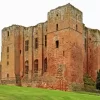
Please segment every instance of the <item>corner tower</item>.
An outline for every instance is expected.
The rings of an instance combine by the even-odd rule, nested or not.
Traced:
[[[9,26],[11,27],[7,27],[2,30],[2,58],[1,56],[2,60],[2,68],[3,66],[2,71],[2,79],[1,77],[2,81],[7,80],[15,80],[15,34],[13,33],[16,33],[15,29],[16,31],[16,27],[14,26]]]
[[[12,26],[4,28],[2,31],[2,78],[1,76],[2,83],[5,82],[7,82],[3,84],[14,84],[21,85],[20,80],[20,54],[21,56],[20,47],[21,43],[20,43],[22,39],[20,34],[22,31],[20,30],[24,29],[21,27],[23,26],[13,25]]]
[[[80,11],[76,8],[70,4],[69,4],[62,6],[52,10],[48,13],[48,26],[47,43],[47,51],[48,65],[49,75],[55,76],[55,81],[57,81],[57,83],[55,87],[62,89],[68,89],[72,88],[73,84],[77,84],[81,86],[83,85],[83,70],[84,48],[83,27],[82,12]]]

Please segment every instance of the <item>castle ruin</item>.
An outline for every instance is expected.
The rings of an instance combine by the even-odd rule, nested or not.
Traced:
[[[5,84],[14,84],[16,85],[46,88],[65,90],[71,90],[74,83],[75,84],[76,84],[80,87],[84,87],[83,76],[87,74],[95,81],[96,79],[97,72],[100,68],[100,31],[97,29],[93,29],[87,28],[83,22],[83,16],[82,12],[70,4],[66,4],[68,5],[61,6],[48,12],[47,19],[47,21],[43,23],[40,23],[35,26],[26,27],[17,25],[13,25],[5,28],[2,31],[2,54],[1,58],[0,75],[0,83]]]

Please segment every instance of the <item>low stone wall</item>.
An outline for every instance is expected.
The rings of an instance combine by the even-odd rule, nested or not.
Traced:
[[[1,79],[0,84],[5,85],[10,85],[8,84],[16,85],[16,81],[15,78],[10,78],[12,79]]]
[[[33,77],[33,79],[28,79],[28,77],[24,77],[21,81],[21,86],[26,87],[30,87],[37,88],[35,87],[40,88],[51,89],[56,90],[69,91],[67,90],[71,91],[69,90],[73,91],[72,90],[76,91],[77,90],[81,90],[82,87],[83,89],[83,84],[71,83],[70,82],[70,86],[63,78],[61,79],[56,77],[56,78],[52,76],[44,76],[46,77],[42,76],[41,77],[39,76],[40,77],[36,76],[38,77]],[[7,80],[6,79],[2,79],[0,82],[0,84],[5,85],[16,85],[16,80],[15,79],[11,79]]]
[[[35,87],[39,88],[43,88],[57,90],[64,90],[64,91],[68,90],[68,86],[66,82],[62,79],[63,80],[56,78],[55,78],[52,76],[44,76],[46,77],[42,76],[41,77],[39,76],[40,77],[36,76],[38,77],[33,77],[33,79],[32,80],[27,78],[27,77],[22,79],[21,84],[23,85],[21,86],[28,87],[34,87],[35,89]]]

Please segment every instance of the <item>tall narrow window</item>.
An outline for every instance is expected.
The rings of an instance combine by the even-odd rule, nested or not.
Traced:
[[[45,58],[44,61],[44,72],[48,71],[47,70],[47,58]]]
[[[47,45],[47,35],[45,35],[45,48]]]
[[[25,43],[25,51],[28,51],[29,47],[29,40],[26,40]]]
[[[9,65],[9,61],[7,61],[7,65]]]
[[[87,44],[86,37],[84,41],[84,46],[86,52]]]
[[[37,58],[34,62],[34,73],[38,73],[38,60]]]
[[[9,32],[8,30],[7,35],[9,38]]]
[[[38,38],[35,38],[35,49],[39,48],[38,47]]]
[[[20,49],[20,53],[21,55],[21,51]]]
[[[7,54],[9,51],[9,47],[7,47]]]
[[[63,51],[63,57],[65,55],[65,51]]]
[[[25,62],[25,74],[28,74],[29,70],[29,64],[28,60],[26,61]]]
[[[58,31],[58,24],[56,24],[56,31]]]
[[[7,78],[9,78],[9,74],[7,74]]]
[[[59,41],[57,39],[56,44],[56,48],[59,48]]]
[[[76,23],[76,32],[78,29],[78,25]]]

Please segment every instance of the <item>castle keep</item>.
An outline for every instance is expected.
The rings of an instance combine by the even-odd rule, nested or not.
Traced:
[[[80,87],[84,87],[83,76],[87,74],[95,81],[97,72],[100,68],[100,31],[96,29],[93,29],[87,28],[83,22],[83,16],[82,12],[70,4],[66,5],[62,6],[52,10],[48,13],[48,17],[46,22],[37,24],[36,26],[24,27],[25,26],[14,25],[7,27],[2,30],[2,55],[0,69],[0,80],[1,84],[13,84],[25,86],[48,88],[64,90],[71,90],[73,85],[77,84]]]

